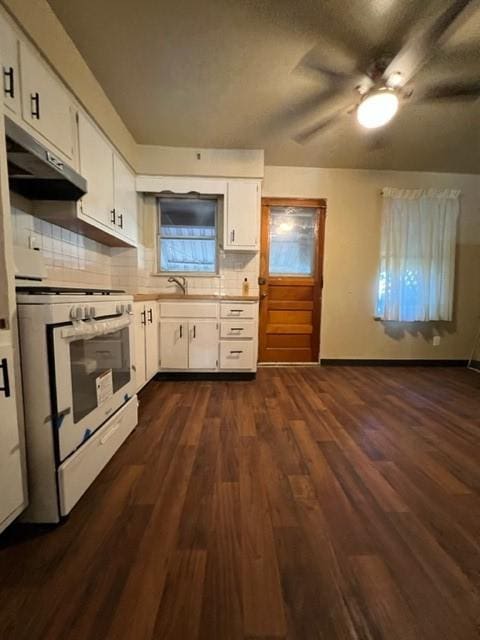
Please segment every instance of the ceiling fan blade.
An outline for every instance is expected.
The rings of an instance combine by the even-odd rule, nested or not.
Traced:
[[[456,84],[452,83],[448,84],[444,84],[427,88],[417,91],[413,95],[415,102],[428,102],[436,100],[475,100],[480,98],[480,82],[477,82],[469,84]]]
[[[304,145],[310,142],[323,131],[336,123],[343,117],[352,113],[357,108],[357,103],[353,103],[347,107],[345,107],[336,111],[329,116],[321,120],[315,124],[303,130],[292,138],[298,143]]]
[[[386,68],[384,76],[386,80],[394,73],[401,73],[402,85],[406,84],[426,62],[433,53],[436,45],[440,42],[447,32],[475,0],[449,0],[445,9],[437,16],[429,20],[420,30],[416,29],[412,32],[407,42]]]

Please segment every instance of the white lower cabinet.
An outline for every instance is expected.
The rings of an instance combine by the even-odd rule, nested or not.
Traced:
[[[162,319],[160,322],[160,367],[163,369],[188,369],[188,323],[181,320],[166,320]]]
[[[189,369],[216,369],[218,365],[218,323],[215,321],[207,321],[195,320],[189,323],[189,357],[188,361]]]
[[[136,387],[138,391],[158,372],[159,364],[159,335],[158,304],[154,301],[144,303],[140,302],[134,303],[135,351]]]
[[[1,421],[0,466],[0,531],[7,525],[25,501],[19,434],[15,396],[12,346],[0,346],[0,407]]]
[[[218,365],[218,321],[208,321],[196,319],[188,321],[181,320],[161,319],[160,324],[160,369],[175,370],[184,370],[188,369],[201,370],[215,370]]]
[[[255,371],[256,367],[257,327],[258,305],[254,302],[194,302],[187,300],[160,302],[160,370],[167,371]]]

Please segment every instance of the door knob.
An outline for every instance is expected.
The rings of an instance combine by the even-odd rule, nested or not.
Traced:
[[[267,293],[262,293],[260,297],[262,299],[266,298],[268,295]]]

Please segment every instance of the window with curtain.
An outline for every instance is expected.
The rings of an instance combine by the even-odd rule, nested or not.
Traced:
[[[213,199],[208,199],[196,197],[159,197],[158,202],[158,213],[157,258],[158,270],[162,272],[217,273],[217,201]]]
[[[459,191],[405,190],[385,188],[383,192],[380,269],[376,310],[376,316],[387,321],[452,321],[457,223],[459,212]]]

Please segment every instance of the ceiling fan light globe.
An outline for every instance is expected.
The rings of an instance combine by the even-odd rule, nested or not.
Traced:
[[[399,104],[397,95],[392,90],[383,89],[370,94],[361,102],[357,109],[357,120],[363,127],[371,129],[383,126],[390,122],[397,112]]]

